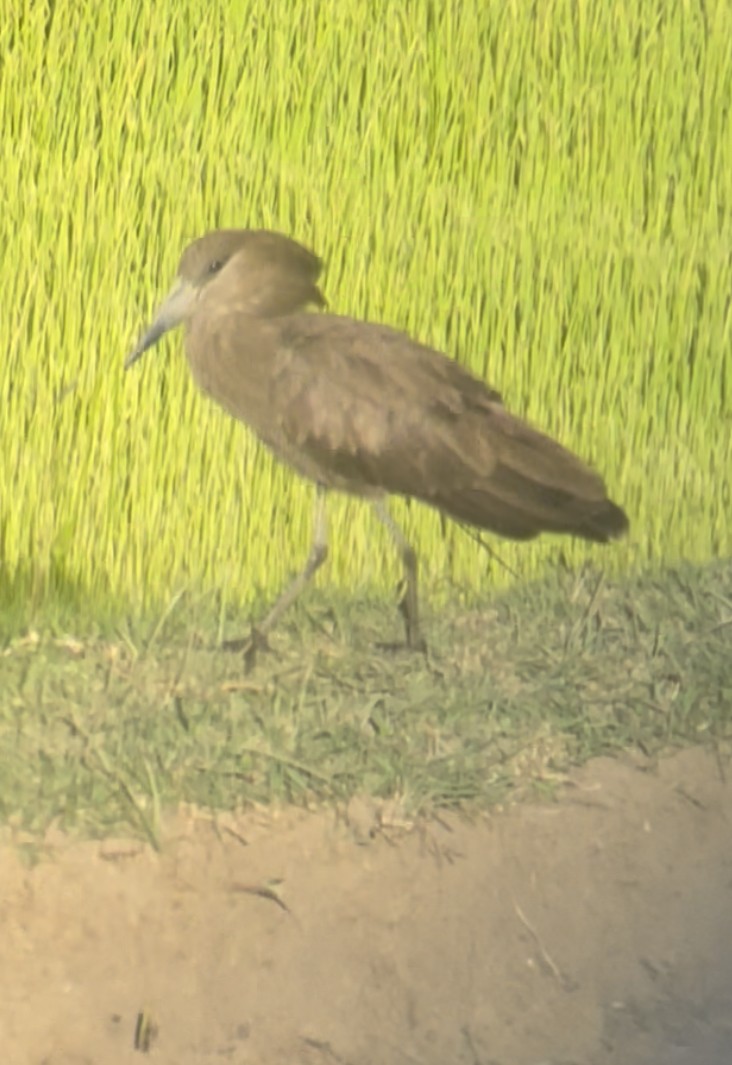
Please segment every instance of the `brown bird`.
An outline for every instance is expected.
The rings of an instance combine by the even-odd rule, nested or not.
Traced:
[[[500,395],[448,357],[387,326],[333,315],[304,313],[307,304],[326,305],[316,282],[323,264],[312,252],[283,235],[265,231],[220,229],[192,242],[182,254],[176,284],[126,363],[127,369],[170,328],[185,323],[187,356],[195,382],[232,415],[247,424],[274,454],[316,485],[314,535],[306,564],[245,643],[250,654],[327,558],[325,491],[335,488],[370,500],[398,546],[405,570],[406,589],[402,605],[409,648],[424,648],[419,622],[416,554],[385,506],[389,493],[417,498],[453,518],[513,539],[528,540],[547,530],[602,543],[625,534],[629,526],[625,512],[608,498],[602,479],[579,458],[504,408]]]

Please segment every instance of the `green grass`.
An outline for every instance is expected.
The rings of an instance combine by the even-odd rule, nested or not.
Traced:
[[[19,0],[0,24],[0,116],[4,137],[0,223],[3,288],[0,347],[0,600],[18,624],[68,604],[92,615],[160,608],[175,595],[200,596],[218,590],[234,606],[274,589],[305,552],[310,523],[308,489],[271,462],[239,427],[194,393],[176,337],[131,376],[121,366],[156,300],[169,285],[184,243],[214,225],[276,226],[314,246],[327,260],[325,288],[333,310],[389,321],[444,349],[496,384],[511,408],[526,414],[597,464],[633,520],[632,538],[611,552],[553,541],[499,550],[520,577],[538,576],[563,553],[572,565],[591,559],[619,572],[678,558],[704,560],[731,552],[732,409],[730,297],[732,290],[732,8],[726,0],[679,4],[634,0],[611,4],[468,2],[453,4],[357,1],[294,5],[278,0],[96,4]],[[425,584],[434,602],[447,602],[456,587],[479,593],[508,577],[467,539],[423,508],[398,509],[424,559]],[[333,557],[324,577],[331,587],[384,593],[397,572],[386,539],[356,503],[340,500],[333,509]]]
[[[255,802],[342,803],[356,792],[394,800],[406,816],[457,807],[469,809],[535,792],[550,793],[569,766],[595,755],[630,749],[648,758],[682,743],[710,743],[725,759],[732,748],[732,676],[729,653],[732,624],[732,563],[662,572],[639,581],[612,583],[590,567],[575,575],[557,570],[551,580],[515,588],[493,602],[450,614],[431,612],[427,619],[431,656],[378,652],[375,642],[398,632],[396,615],[369,601],[330,603],[318,599],[294,611],[273,641],[274,651],[246,678],[238,657],[216,650],[222,626],[229,635],[235,623],[210,600],[181,601],[150,625],[83,639],[50,631],[4,642],[0,662],[0,819],[34,840],[52,823],[82,834],[134,833],[157,843],[162,812],[181,801],[211,808],[235,809]]]

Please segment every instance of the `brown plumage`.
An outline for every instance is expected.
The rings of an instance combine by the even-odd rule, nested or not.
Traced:
[[[151,327],[127,361],[128,367],[169,328],[185,322],[187,356],[196,384],[235,417],[247,423],[275,454],[319,486],[313,547],[305,569],[279,599],[257,631],[262,635],[291,603],[324,559],[327,551],[322,500],[324,489],[338,489],[373,500],[400,548],[408,576],[404,605],[408,644],[422,647],[417,611],[417,565],[414,553],[384,507],[383,498],[391,493],[417,498],[454,518],[513,539],[530,539],[545,531],[570,534],[600,543],[622,535],[629,529],[626,514],[608,498],[602,479],[575,455],[504,408],[499,394],[442,354],[389,327],[338,316],[303,312],[307,304],[326,305],[316,283],[322,264],[314,254],[288,238],[267,231],[227,230],[212,232],[191,244],[182,255],[177,283]]]

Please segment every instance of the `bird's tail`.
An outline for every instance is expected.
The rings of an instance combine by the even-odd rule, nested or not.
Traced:
[[[587,498],[565,489],[557,489],[517,473],[509,467],[499,467],[485,486],[476,486],[432,502],[454,518],[512,539],[529,540],[544,532],[574,535],[590,541],[602,543],[621,537],[628,531],[629,521],[624,511],[609,498]]]
[[[629,520],[624,511],[608,497],[603,481],[591,468],[557,442],[500,408],[491,411],[492,431],[481,440],[480,426],[461,423],[467,434],[464,444],[452,450],[452,470],[446,470],[432,482],[438,487],[428,501],[452,517],[511,539],[528,540],[544,532],[567,534],[602,543],[622,536],[629,530]]]

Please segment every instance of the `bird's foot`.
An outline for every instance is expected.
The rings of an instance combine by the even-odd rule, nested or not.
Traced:
[[[422,640],[417,644],[411,644],[405,641],[380,641],[375,644],[376,649],[382,652],[389,653],[399,653],[403,652],[418,653],[428,655],[428,649],[426,641]]]
[[[394,641],[380,641],[375,644],[378,650],[390,653],[394,653],[406,651],[428,655],[428,645],[419,632],[411,634],[407,633],[407,637],[404,642]]]
[[[406,644],[408,649],[417,653],[426,655],[428,653],[428,649],[426,641],[418,631],[416,634],[408,634]]]
[[[246,672],[251,671],[256,663],[257,652],[271,653],[271,649],[267,636],[255,627],[253,626],[248,636],[236,639],[224,641],[221,646],[224,651],[242,654]]]

